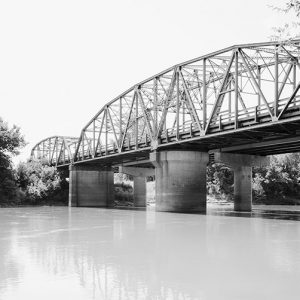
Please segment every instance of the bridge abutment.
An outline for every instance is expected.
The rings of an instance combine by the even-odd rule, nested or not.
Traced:
[[[213,154],[215,162],[223,163],[232,167],[234,172],[234,210],[237,211],[247,212],[251,212],[252,208],[252,166],[264,166],[269,164],[269,157],[261,156],[238,154],[217,152]]]
[[[108,169],[101,169],[98,167],[87,165],[70,165],[69,170],[70,173],[69,178],[69,206],[94,207],[109,207],[113,205],[114,197],[114,174],[112,170]]]
[[[156,211],[181,212],[185,212],[189,213],[194,212],[206,212],[206,169],[208,161],[208,153],[195,151],[170,151],[154,152],[150,154],[150,159],[155,167],[156,189]]]
[[[133,186],[134,198],[134,206],[137,207],[146,207],[147,203],[146,182],[146,178],[149,176],[154,176],[155,172],[154,169],[149,168],[133,167],[128,167],[120,166],[119,168],[119,172],[133,176],[133,180],[134,184]]]

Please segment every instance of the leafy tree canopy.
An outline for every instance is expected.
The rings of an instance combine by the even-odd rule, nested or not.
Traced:
[[[47,204],[55,202],[63,204],[67,204],[68,198],[68,183],[65,178],[64,174],[62,174],[54,167],[49,166],[41,160],[30,160],[30,161],[21,163],[17,166],[16,173],[17,182],[19,186],[22,190],[25,195],[26,203],[31,204]]]
[[[23,136],[20,131],[20,128],[15,125],[13,125],[10,129],[7,122],[4,122],[2,118],[0,116],[0,153],[5,154],[10,154],[15,155],[19,154],[19,149],[25,146],[26,144]]]
[[[278,7],[271,6],[276,12],[287,14],[289,17],[290,21],[281,26],[280,26],[273,28],[274,33],[271,37],[272,40],[279,41],[288,40],[300,37],[299,31],[300,23],[300,1],[298,0],[292,0],[285,2],[284,6]]]
[[[25,141],[23,136],[21,135],[19,127],[14,125],[10,128],[6,122],[5,123],[1,117],[0,120],[0,205],[16,204],[20,198],[20,192],[17,186],[16,186],[14,170],[13,170],[11,162],[11,155],[17,155],[20,149],[25,145]]]

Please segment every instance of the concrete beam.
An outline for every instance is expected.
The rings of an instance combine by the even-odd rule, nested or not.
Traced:
[[[222,152],[247,150],[261,148],[265,148],[277,146],[278,147],[282,147],[282,145],[286,145],[290,144],[299,143],[300,141],[299,136],[295,136],[297,137],[294,137],[279,139],[269,141],[257,142],[253,143],[249,143],[245,145],[240,145],[227,147],[221,148],[221,150]]]
[[[153,168],[147,168],[131,167],[119,166],[119,173],[122,173],[133,176],[142,177],[154,176],[155,174],[155,169]]]
[[[266,166],[270,164],[270,158],[265,156],[250,155],[244,154],[225,153],[223,152],[214,152],[214,161],[218,163],[223,163],[227,165],[232,166],[233,168],[241,166],[256,167],[261,167]]]
[[[122,163],[122,166],[131,167],[138,165],[144,164],[148,164],[149,163],[149,159],[142,159],[144,160],[139,160],[128,162]]]

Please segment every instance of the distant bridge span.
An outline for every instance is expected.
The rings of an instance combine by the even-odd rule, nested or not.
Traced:
[[[63,165],[97,160],[103,164],[147,158],[152,150],[175,148],[190,148],[205,151],[220,149],[233,152],[265,155],[296,151],[300,151],[300,142],[298,138],[300,134],[300,99],[298,93],[300,85],[299,39],[287,43],[270,42],[233,46],[174,66],[135,85],[105,105],[88,123],[82,130],[78,140],[72,138],[72,145],[77,145],[69,149],[66,142],[63,156],[59,145],[54,147],[56,141],[60,141],[64,137],[56,137],[41,141],[32,149],[32,157],[47,158],[50,164]]]
[[[299,95],[300,81],[300,39],[286,42],[270,42],[238,45],[226,48],[174,66],[151,77],[135,85],[105,105],[87,124],[82,130],[78,138],[51,137],[40,142],[32,150],[31,156],[40,159],[47,159],[48,163],[57,167],[93,164],[105,167],[134,164],[144,167],[154,166],[149,159],[150,154],[165,151],[197,151],[203,153],[215,152],[263,156],[275,154],[300,151],[300,99]]]

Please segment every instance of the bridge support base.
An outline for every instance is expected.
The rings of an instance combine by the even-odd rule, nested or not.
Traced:
[[[237,154],[217,152],[213,154],[215,162],[223,163],[232,167],[234,172],[234,210],[237,211],[247,212],[251,212],[252,208],[252,166],[263,166],[268,165],[270,161],[268,157],[251,155]]]
[[[241,166],[237,167],[237,166],[233,168],[234,174],[234,209],[235,211],[239,211],[250,212],[252,209],[252,167],[250,166]]]
[[[181,212],[185,213],[202,212],[206,212],[206,168],[208,161],[208,153],[193,151],[163,151],[151,153],[150,159],[156,168],[155,170],[156,186],[156,211]]]
[[[149,176],[154,176],[155,173],[153,168],[152,168],[128,167],[120,166],[119,168],[119,172],[133,176],[134,186],[134,206],[137,207],[146,207],[146,177]]]
[[[135,207],[146,207],[146,178],[144,177],[134,177],[134,202],[133,202]]]
[[[113,171],[109,170],[101,170],[97,167],[85,165],[74,165],[69,168],[70,172],[69,179],[69,206],[94,207],[108,207],[113,205],[114,197],[114,180]]]

